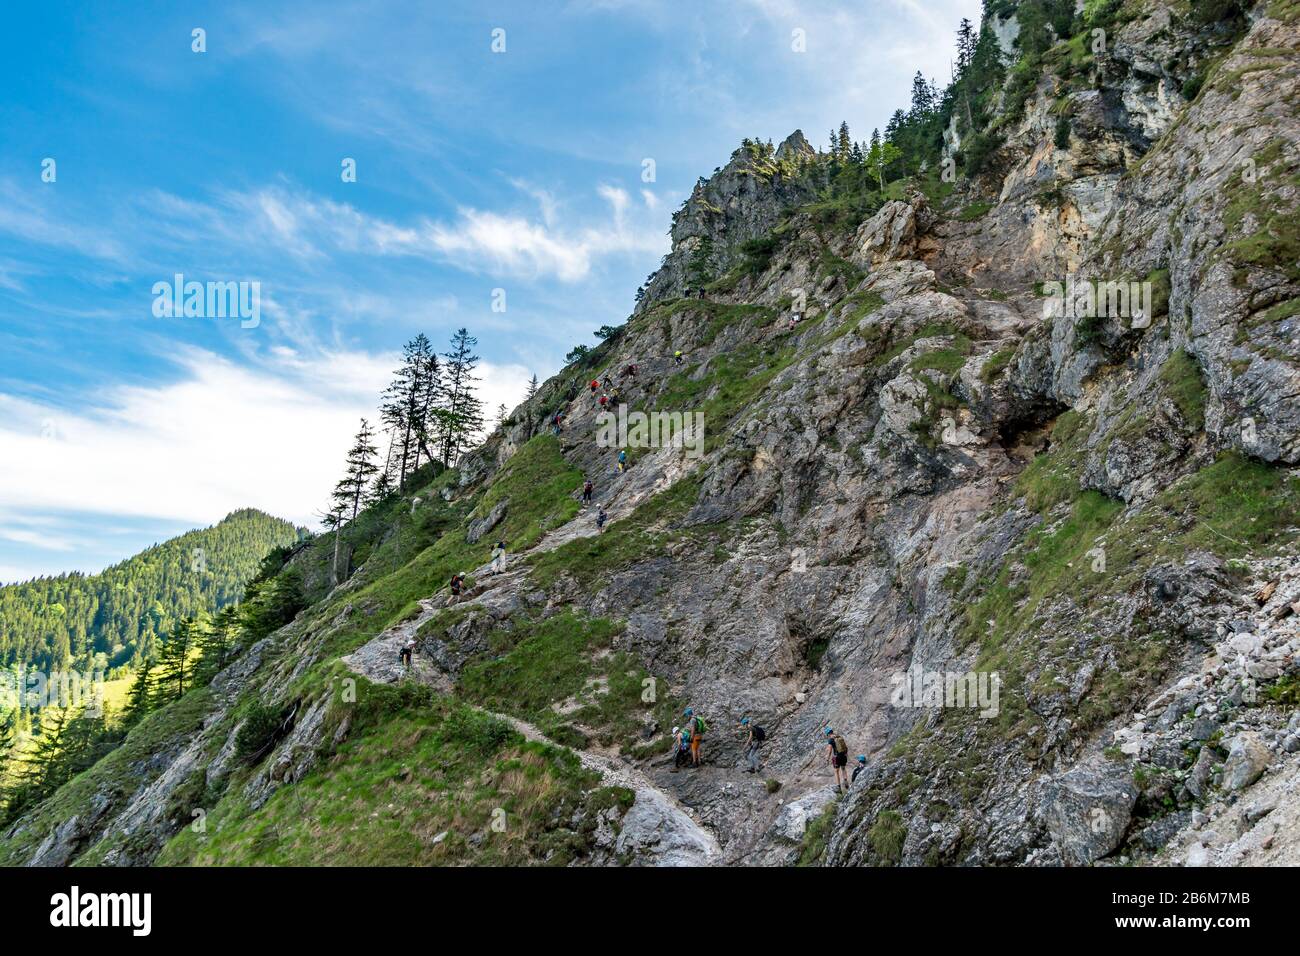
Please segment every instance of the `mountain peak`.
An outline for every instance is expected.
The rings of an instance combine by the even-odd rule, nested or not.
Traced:
[[[816,151],[807,140],[801,129],[796,129],[777,147],[775,155],[778,160],[790,159],[795,160],[802,158],[814,156]]]

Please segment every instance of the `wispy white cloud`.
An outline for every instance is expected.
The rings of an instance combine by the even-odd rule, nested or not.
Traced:
[[[628,219],[629,196],[623,189],[600,183],[595,191],[608,205],[607,216],[575,215],[551,191],[522,185],[539,206],[540,220],[521,213],[463,207],[453,218],[441,220],[425,216],[403,223],[361,211],[351,204],[317,196],[287,184],[279,183],[245,191],[224,191],[209,201],[191,200],[152,190],[137,207],[117,212],[118,229],[123,235],[139,237],[130,257],[140,267],[167,259],[167,249],[200,246],[211,259],[238,252],[248,261],[269,265],[277,252],[303,265],[324,264],[343,256],[416,257],[440,261],[469,273],[491,272],[508,278],[577,281],[587,277],[597,259],[629,252],[666,252],[662,229],[649,202],[638,221]],[[120,259],[127,253],[118,244],[96,240],[69,221],[23,212],[21,204],[7,209],[0,205],[0,230],[31,240],[66,245],[93,257]],[[137,226],[156,220],[160,228],[146,232]]]
[[[68,221],[58,200],[58,183],[46,184],[33,178],[31,186],[23,187],[12,179],[0,179],[0,231],[37,245],[65,250],[103,260],[124,261],[126,257],[123,245],[96,223],[79,223]]]
[[[0,539],[66,551],[72,544],[48,522],[49,516],[74,512],[210,523],[236,508],[254,506],[301,523],[313,523],[313,511],[326,502],[350,439],[363,415],[376,423],[376,402],[400,357],[395,353],[338,352],[304,355],[282,346],[264,356],[260,367],[241,366],[201,350],[185,350],[178,358],[178,377],[166,384],[118,387],[86,402],[75,413],[0,393],[0,498]],[[482,365],[480,393],[489,410],[503,403],[512,409],[522,398],[529,372],[520,366]]]

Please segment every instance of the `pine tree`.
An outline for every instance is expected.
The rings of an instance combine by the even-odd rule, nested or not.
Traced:
[[[897,145],[899,136],[906,121],[906,115],[903,110],[899,109],[892,114],[885,128],[884,137],[885,141],[892,142]]]
[[[508,407],[503,403],[498,405],[496,412],[494,427],[499,428],[503,425],[508,413]]]
[[[337,585],[338,581],[337,571],[341,546],[341,535],[342,527],[346,521],[346,504],[332,497],[331,504],[328,510],[316,513],[326,534],[332,534],[334,538],[333,556],[331,566],[331,585]]]
[[[199,645],[200,637],[205,626],[201,620],[194,618],[184,618],[177,622],[160,648],[158,682],[156,690],[156,698],[159,704],[179,699],[192,685],[193,671],[192,655]]]
[[[126,703],[122,715],[122,724],[129,729],[145,717],[150,711],[155,691],[154,680],[155,660],[151,657],[147,657],[137,664],[134,678],[128,692]]]
[[[42,783],[43,795],[51,794],[78,774],[90,768],[117,745],[121,739],[121,728],[108,728],[101,716],[92,716],[83,708],[78,711],[69,713],[60,740],[60,745],[52,761],[47,765]]]
[[[444,403],[442,372],[437,355],[433,353],[430,345],[430,351],[424,363],[418,416],[416,422],[416,469],[419,455],[422,450],[429,461],[433,461],[434,455],[430,446],[431,439],[438,442],[441,438],[440,428],[444,418],[435,413]]]
[[[17,729],[17,711],[12,711],[0,717],[0,785],[7,779],[7,770],[14,753],[18,736]],[[0,810],[2,810],[6,799],[4,794],[0,792]]]
[[[347,454],[345,475],[336,485],[332,496],[333,506],[329,512],[334,528],[335,540],[332,573],[335,585],[339,580],[339,560],[342,523],[354,523],[370,482],[379,469],[373,460],[377,451],[371,442],[374,436],[367,420],[362,417],[359,430]]]
[[[836,144],[836,156],[842,161],[847,161],[850,157],[852,146],[852,142],[848,125],[846,121],[842,121],[838,132]]]
[[[919,70],[913,76],[911,98],[911,109],[908,119],[914,122],[923,121],[934,108],[934,96],[931,85],[927,82]]]
[[[713,255],[712,239],[706,236],[699,240],[687,262],[686,279],[689,286],[694,289],[702,288],[712,281],[713,275],[712,259]]]
[[[205,686],[233,660],[238,631],[238,608],[229,605],[216,615],[209,626],[199,633],[198,642],[199,657],[193,668],[193,683],[197,686]]]
[[[531,401],[538,392],[539,386],[537,375],[534,373],[527,384],[525,401]]]
[[[19,764],[15,776],[18,782],[20,791],[27,791],[23,796],[24,802],[39,799],[44,790],[45,781],[49,778],[59,752],[64,746],[65,737],[72,718],[70,709],[58,707],[45,707],[40,710],[38,720],[33,732],[33,744]]]
[[[385,430],[388,440],[384,464],[376,478],[371,490],[368,501],[372,503],[384,500],[396,490],[392,477],[393,439],[393,429],[389,428]]]
[[[445,387],[446,399],[444,421],[443,461],[449,467],[454,465],[460,453],[484,427],[482,404],[475,391],[474,384],[479,379],[474,373],[480,358],[472,352],[478,340],[461,327],[452,337],[450,350],[444,353],[445,363]]]
[[[398,488],[403,490],[408,476],[418,467],[419,437],[428,427],[421,415],[427,410],[428,386],[426,379],[429,372],[432,347],[425,334],[421,333],[404,345],[402,365],[394,372],[394,379],[384,394],[381,410],[382,421],[393,431],[399,458]]]
[[[963,76],[968,69],[975,52],[976,40],[976,34],[971,21],[967,18],[962,18],[957,33],[957,78]]]
[[[394,489],[389,472],[385,469],[380,471],[371,487],[367,500],[369,503],[373,503],[382,501],[392,494]]]

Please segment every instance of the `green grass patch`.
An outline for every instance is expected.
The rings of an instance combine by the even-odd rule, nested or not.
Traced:
[[[209,815],[205,834],[184,829],[169,843],[157,862],[161,865],[400,866],[437,865],[564,865],[587,853],[589,834],[567,827],[573,814],[588,815],[607,805],[628,805],[626,794],[592,790],[599,776],[584,770],[571,752],[526,741],[505,723],[445,697],[405,691],[377,721],[361,721],[335,753],[294,786],[280,788],[263,807],[253,812],[233,789]]]
[[[868,831],[868,840],[876,856],[886,865],[895,866],[901,862],[903,846],[907,835],[907,829],[900,814],[892,810],[886,810],[877,815],[876,820]]]
[[[1159,381],[1186,421],[1197,431],[1203,430],[1205,422],[1205,410],[1207,399],[1207,390],[1202,377],[1201,368],[1194,358],[1183,349],[1175,351],[1165,363],[1159,374]]]
[[[837,326],[821,336],[815,344],[819,347],[829,343],[856,329],[863,319],[877,311],[884,303],[883,296],[873,291],[853,293],[845,299],[842,307],[844,317]]]
[[[712,451],[722,444],[729,424],[739,413],[754,406],[767,386],[777,374],[794,362],[795,354],[794,346],[771,343],[751,343],[710,358],[703,375],[696,376],[697,366],[673,375],[654,402],[656,409],[687,412],[703,412],[706,427],[705,451]]]
[[[604,533],[567,542],[558,548],[532,557],[533,579],[540,588],[550,587],[563,575],[570,575],[586,593],[591,593],[613,573],[634,563],[666,554],[665,547],[681,530],[676,526],[696,502],[700,489],[698,476],[681,477],[674,485],[643,502],[629,516],[608,525]]]
[[[817,817],[809,821],[802,837],[797,865],[804,867],[818,866],[823,862],[828,841],[833,832],[835,818],[837,810],[837,802],[832,800]]]
[[[663,727],[671,722],[678,702],[662,691],[638,661],[624,652],[606,653],[622,626],[603,618],[589,618],[568,610],[550,617],[518,623],[507,634],[511,645],[496,657],[467,665],[461,674],[457,693],[487,708],[525,718],[562,742],[584,747],[588,742],[573,735],[594,734],[602,744],[633,748],[648,713],[656,716]],[[551,705],[568,701],[578,706],[569,713],[559,715]]]
[[[1005,348],[993,353],[985,362],[981,368],[979,376],[982,382],[989,384],[993,382],[1011,362],[1015,355],[1015,348]]]
[[[1058,433],[1063,424],[1075,426],[1044,459],[1059,459],[1043,466],[1036,461],[1022,476],[1016,490],[1025,495],[1026,505],[1055,519],[1035,529],[1010,553],[1001,568],[979,584],[962,630],[962,640],[979,646],[976,670],[997,670],[1003,677],[1002,709],[993,725],[1006,736],[1022,735],[1037,719],[1025,706],[1026,693],[1049,689],[1057,674],[1073,667],[1074,649],[1068,639],[1054,640],[1042,616],[1047,612],[1097,617],[1108,604],[1140,589],[1146,572],[1156,564],[1180,561],[1191,551],[1206,550],[1226,559],[1275,552],[1295,537],[1296,514],[1300,513],[1300,482],[1279,468],[1231,453],[1174,484],[1138,513],[1121,519],[1123,504],[1093,491],[1077,489],[1077,439],[1087,431],[1081,422],[1057,422]],[[1080,707],[1076,729],[1097,726],[1119,713],[1164,673],[1170,635],[1149,633],[1115,645],[1120,665],[1101,674]],[[1096,547],[1104,549],[1105,569],[1095,569]],[[1031,670],[1040,674],[1033,689],[1023,684]]]
[[[985,216],[993,207],[995,203],[984,201],[977,201],[969,204],[957,213],[955,218],[963,222],[972,222]]]

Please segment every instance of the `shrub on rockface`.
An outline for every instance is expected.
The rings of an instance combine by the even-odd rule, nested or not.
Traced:
[[[235,759],[242,762],[255,762],[266,755],[284,732],[286,716],[283,709],[276,706],[256,702],[250,706],[236,735],[235,744]]]

